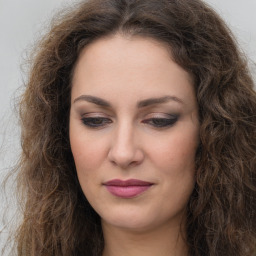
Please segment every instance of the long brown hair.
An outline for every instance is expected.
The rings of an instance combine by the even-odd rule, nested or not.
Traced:
[[[175,61],[193,76],[196,95],[199,106],[200,124],[200,143],[197,154],[196,184],[188,205],[187,216],[187,238],[190,256],[218,256],[222,255],[253,256],[256,246],[256,96],[253,90],[253,82],[248,70],[246,60],[240,52],[230,31],[218,15],[201,0],[90,0],[82,2],[53,22],[51,30],[40,42],[35,52],[29,78],[20,105],[20,114],[22,130],[22,156],[19,165],[19,189],[24,211],[24,219],[17,233],[18,256],[40,256],[101,255],[104,244],[99,217],[91,207],[82,192],[77,178],[75,166],[70,148],[68,131],[71,83],[74,66],[81,50],[96,39],[116,33],[153,38],[165,43],[170,50]]]

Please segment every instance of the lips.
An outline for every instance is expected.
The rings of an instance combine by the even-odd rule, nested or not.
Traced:
[[[113,179],[115,180],[111,180],[105,183],[104,184],[109,192],[115,196],[123,198],[131,198],[135,197],[139,195],[150,188],[153,184],[153,183],[148,182],[140,180],[135,179],[125,180]]]

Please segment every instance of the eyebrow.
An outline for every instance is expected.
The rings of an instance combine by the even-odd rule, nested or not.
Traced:
[[[179,98],[175,96],[173,96],[167,95],[169,96],[165,96],[157,98],[151,98],[140,101],[137,104],[137,108],[141,108],[146,107],[152,105],[166,103],[170,101],[173,101],[182,104],[184,104],[184,102]],[[87,95],[82,95],[80,96],[74,100],[74,103],[78,101],[86,101],[100,106],[107,107],[111,107],[111,105],[109,102],[98,97]]]
[[[179,98],[175,96],[171,96],[167,95],[169,96],[165,96],[158,98],[151,98],[143,100],[137,103],[137,107],[139,108],[146,107],[150,105],[152,105],[166,103],[170,101],[174,101],[178,103],[184,104],[184,102]]]
[[[108,102],[100,98],[94,96],[86,95],[82,95],[80,96],[74,100],[74,103],[78,101],[86,101],[100,106],[107,107],[111,107],[111,104]]]

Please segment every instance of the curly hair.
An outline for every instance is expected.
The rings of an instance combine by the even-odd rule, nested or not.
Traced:
[[[223,255],[252,256],[256,251],[256,95],[253,89],[253,81],[249,72],[246,59],[240,51],[231,32],[220,17],[207,5],[199,0],[89,0],[80,3],[54,21],[48,34],[43,37],[35,51],[29,78],[20,103],[20,116],[22,131],[22,155],[19,164],[18,186],[23,204],[24,218],[17,232],[18,256],[40,256],[101,255],[104,243],[99,217],[89,204],[82,192],[78,180],[69,141],[69,116],[71,83],[73,70],[81,50],[96,39],[119,33],[124,35],[139,36],[150,38],[163,42],[170,48],[174,61],[193,76],[196,95],[199,107],[200,131],[200,144],[197,151],[196,162],[196,184],[187,207],[187,239],[190,256],[219,256]]]

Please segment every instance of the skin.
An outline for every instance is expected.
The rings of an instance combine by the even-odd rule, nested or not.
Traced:
[[[128,37],[117,34],[113,36],[99,39],[88,46],[81,52],[75,69],[72,83],[70,121],[70,141],[79,179],[83,192],[94,209],[101,216],[105,245],[103,256],[128,255],[139,256],[148,255],[187,255],[187,248],[185,240],[186,234],[184,229],[186,206],[194,187],[195,179],[195,156],[199,138],[198,108],[191,76],[173,61],[170,53],[164,45],[152,39],[137,37]],[[153,184],[148,190],[132,198],[122,198],[115,196],[108,191],[103,183],[113,179],[137,179],[150,182]],[[162,98],[162,102],[144,101],[152,98]],[[97,101],[92,97],[97,97]]]

